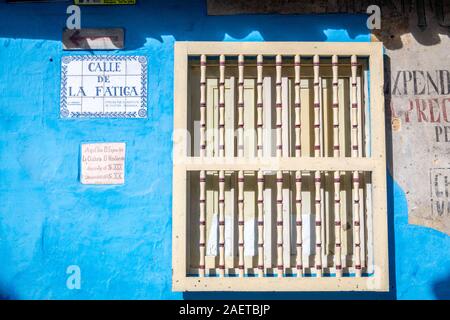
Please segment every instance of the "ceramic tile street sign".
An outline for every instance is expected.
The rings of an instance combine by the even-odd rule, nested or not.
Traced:
[[[76,56],[63,56],[61,64],[61,79],[60,112],[61,118],[147,118],[147,58],[143,56],[103,55],[78,55]]]
[[[124,30],[120,28],[86,29],[64,29],[62,38],[64,50],[115,50],[124,48]]]
[[[125,149],[126,147],[125,143],[94,143],[92,144],[82,144],[81,151],[81,173],[80,175],[82,184],[98,184],[102,185],[109,184],[124,184]]]

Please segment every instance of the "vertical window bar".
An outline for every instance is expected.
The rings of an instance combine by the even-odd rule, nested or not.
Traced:
[[[315,226],[316,248],[315,252],[316,266],[317,276],[320,277],[322,276],[322,230],[321,207],[321,171],[315,171],[315,175],[314,179],[315,183]]]
[[[258,242],[258,274],[260,277],[264,276],[264,223],[263,200],[264,177],[262,171],[258,169],[257,174],[257,208]],[[263,56],[258,54],[257,59],[257,157],[260,158],[263,156]]]
[[[340,171],[334,171],[334,199],[335,231],[335,249],[334,256],[336,272],[336,277],[342,277],[342,260],[341,220],[340,189]],[[332,92],[333,98],[332,106],[333,112],[333,156],[336,158],[340,157],[339,125],[339,105],[338,88],[339,84],[338,69],[338,58],[337,54],[332,56],[333,90]]]
[[[320,108],[320,86],[319,67],[320,69],[319,62],[319,56],[315,55],[313,59],[314,79],[314,84],[313,82],[314,90],[314,157],[321,157],[321,144],[320,133],[321,129]]]
[[[282,69],[282,59],[281,55],[277,55],[276,58],[276,157],[282,157],[282,100],[282,77],[281,73]]]
[[[300,97],[301,93],[300,80],[301,82],[300,75],[301,68],[300,65],[300,55],[295,55],[294,62],[295,75],[294,82],[294,98],[295,120],[295,156],[300,158],[301,154],[301,102]]]
[[[264,264],[264,226],[263,197],[264,179],[264,175],[260,169],[257,173],[257,206],[258,240],[258,276],[263,277],[265,273]]]
[[[357,78],[357,59],[356,55],[352,55],[351,58],[351,99],[352,130],[351,135],[352,153],[351,151],[352,157],[359,157],[359,151],[358,128],[358,112],[357,85],[358,87]]]
[[[276,176],[277,193],[276,197],[277,201],[277,267],[278,271],[277,273],[278,277],[282,277],[284,269],[283,260],[283,215],[282,217],[283,203],[282,188],[283,176],[281,171],[277,171]]]
[[[225,175],[223,170],[220,170],[219,173],[219,276],[225,276],[225,224],[224,213],[225,201],[224,197],[225,181]],[[225,100],[225,56],[220,54],[219,63],[219,157],[224,157],[224,124],[225,116],[224,118]]]
[[[241,169],[238,174],[238,249],[238,260],[239,276],[243,277],[245,269],[244,262],[244,175]]]
[[[263,209],[264,203],[263,199],[264,177],[262,171],[258,169],[257,174],[257,207],[258,241],[258,274],[260,277],[264,276],[265,271],[264,266],[264,214]],[[257,59],[257,157],[260,158],[263,156],[263,56],[258,54]]]
[[[353,171],[352,175],[353,189],[353,226],[354,240],[353,238],[354,246],[354,262],[355,274],[358,278],[362,275],[361,264],[361,251],[360,216],[360,207],[359,186],[360,184],[358,171]],[[358,126],[359,128],[358,118],[357,81],[357,55],[351,55],[351,77],[352,87],[351,92],[352,126],[351,142],[352,146],[352,157],[358,157],[359,155]]]
[[[199,276],[205,276],[205,260],[206,238],[206,172],[202,170],[199,177],[200,187],[200,199],[199,208],[200,212],[199,223],[199,249],[200,253],[199,262]],[[206,55],[201,55],[200,60],[200,157],[205,157],[206,155],[206,81]]]
[[[199,266],[199,276],[205,276],[205,259],[206,237],[206,202],[206,175],[203,169],[200,173],[200,201],[199,205],[200,213],[199,225],[200,229],[199,242],[200,255]]]
[[[225,56],[220,54],[219,65],[219,157],[224,157],[225,153],[224,152],[225,148],[224,144],[224,140],[225,108]]]
[[[302,196],[301,192],[302,180],[302,176],[301,171],[296,171],[295,181],[296,183],[295,203],[296,207],[296,262],[297,276],[299,277],[303,276],[303,259],[302,254],[303,256],[302,247]]]
[[[332,55],[332,71],[333,75],[332,86],[333,86],[332,95],[333,124],[333,157],[339,157],[340,155],[339,128],[339,106],[338,87],[339,83],[338,74],[338,59],[337,55]]]
[[[277,193],[277,267],[278,271],[277,273],[278,277],[282,277],[284,273],[283,252],[283,196],[282,191],[283,175],[282,171],[277,171],[276,175]],[[277,54],[276,59],[276,155],[278,158],[282,158],[282,103],[281,99],[282,83],[281,79],[282,63],[282,56]]]
[[[321,206],[321,171],[314,171],[315,189],[315,226],[316,248],[315,253],[317,276],[322,277],[322,229]],[[314,55],[313,59],[314,79],[314,157],[321,157],[321,147],[320,132],[321,128],[320,109],[320,86],[319,67],[320,59],[318,55]]]
[[[237,149],[238,157],[244,157],[244,137],[243,133],[244,129],[244,56],[239,54],[238,59],[238,106],[238,145]]]
[[[201,55],[200,68],[201,73],[200,74],[200,156],[205,158],[206,154],[206,68],[207,64],[206,55]]]
[[[296,217],[296,262],[297,276],[299,277],[303,275],[302,229],[302,205],[301,182],[302,182],[301,175],[301,171],[296,171],[295,174],[296,191],[295,195]],[[301,102],[300,98],[301,94],[301,82],[300,73],[301,69],[300,65],[301,59],[300,55],[295,55],[294,60],[294,69],[295,73],[294,80],[294,98],[295,120],[295,157],[301,157]]]
[[[225,175],[223,170],[220,170],[219,173],[219,226],[219,276],[225,276],[225,229],[224,210],[225,204],[224,197]]]
[[[239,276],[243,277],[245,269],[244,264],[244,174],[241,169],[238,173],[238,262]],[[242,54],[238,56],[238,145],[237,149],[238,153],[238,157],[244,157],[244,143],[243,141],[244,119],[244,57]]]

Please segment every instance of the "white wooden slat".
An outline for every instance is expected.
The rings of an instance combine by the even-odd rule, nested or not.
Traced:
[[[364,137],[365,133],[364,128],[364,117],[363,106],[362,95],[363,93],[361,89],[362,81],[361,76],[357,75],[356,79],[357,83],[357,93],[356,100],[358,105],[357,110],[358,110],[357,115],[358,133],[357,131],[358,151],[359,156],[364,156],[364,150],[365,152],[364,143]]]
[[[255,122],[256,113],[255,102],[255,81],[252,79],[245,79],[244,82],[244,132],[244,158],[249,159],[255,158],[256,154],[256,148],[257,140]]]
[[[359,206],[360,231],[360,246],[361,268],[361,273],[367,268],[366,261],[366,241],[365,237],[366,223],[365,213],[366,207],[365,194],[366,176],[363,171],[360,175],[361,183],[360,181],[359,196],[360,201]]]
[[[235,123],[235,112],[236,108],[235,103],[235,77],[230,77],[225,80],[225,99],[224,122],[225,126],[224,135],[225,136],[224,143],[226,147],[224,151],[226,157],[235,157],[235,137],[237,129]]]
[[[274,228],[273,223],[273,213],[276,212],[276,206],[273,200],[273,193],[274,191],[271,187],[271,182],[274,178],[266,174],[264,178],[265,183],[265,187],[263,193],[264,222],[264,262],[265,270],[272,269],[275,263],[274,260],[273,249],[276,245],[276,242],[272,241],[272,233]]]
[[[321,236],[316,238],[316,257],[317,261],[316,266],[317,272],[317,276],[321,277],[328,266],[327,251],[328,235],[327,237],[328,227],[328,209],[327,204],[329,199],[327,190],[325,189],[327,176],[327,172],[315,171],[315,180],[320,179],[320,183],[316,184],[316,191],[319,191],[320,195],[316,197],[316,230]],[[326,121],[330,120],[327,108],[327,101],[324,96],[325,89],[330,90],[326,86],[326,80],[321,76],[320,69],[320,56],[314,56],[318,60],[313,62],[313,67],[315,76],[316,78],[316,70],[318,75],[318,83],[315,81],[315,89],[318,85],[318,95],[319,107],[318,105],[319,116],[318,120],[319,126],[319,150],[318,155],[322,157],[326,156],[328,144],[327,125]],[[317,100],[315,96],[315,101]],[[317,190],[317,185],[319,186]]]
[[[199,83],[201,83],[200,72],[192,72],[191,77],[191,92],[190,107],[192,111],[188,115],[188,129],[191,134],[191,136],[188,142],[190,144],[188,147],[189,152],[188,156],[192,156],[196,157],[200,156],[201,150],[201,146],[202,141],[205,141],[205,136],[206,127],[202,129],[201,126],[202,121],[201,116],[202,112],[201,95],[201,90],[196,90]],[[206,83],[205,86],[205,98],[206,101]],[[203,123],[207,124],[206,123],[206,119],[203,119]]]
[[[292,267],[290,262],[291,258],[291,216],[292,208],[291,204],[292,198],[291,183],[290,174],[283,174],[282,197],[282,210],[283,232],[283,254],[284,270]]]
[[[282,201],[283,199],[282,208],[283,232],[283,252],[284,270],[291,267],[290,259],[291,259],[291,216],[292,209],[291,204],[291,184],[290,173],[283,174]],[[289,80],[287,77],[281,77],[281,129],[282,147],[281,154],[284,156],[290,156],[290,125]]]
[[[225,199],[224,207],[225,236],[224,234],[225,244],[225,259],[225,267],[227,271],[235,267],[234,264],[234,232],[236,232],[234,215],[235,215],[236,200],[234,182],[232,185],[231,180],[235,175],[226,173],[225,175],[225,188],[224,193]],[[235,112],[236,108],[235,103],[235,95],[237,90],[235,90],[236,80],[234,76],[231,76],[225,79],[224,91],[225,97],[224,123],[225,127],[223,132],[224,136],[224,145],[226,146],[224,152],[226,157],[235,157],[235,132],[236,128],[235,123]]]
[[[367,237],[367,274],[371,274],[375,271],[373,265],[374,267],[374,243],[373,232],[369,232],[373,229],[373,222],[372,199],[372,184],[371,179],[366,183],[366,198],[367,196],[366,205],[366,230],[368,230]]]
[[[368,81],[369,77],[369,71],[364,69],[363,76],[363,81],[362,85],[363,87],[363,99],[362,103],[364,110],[364,135],[365,153],[366,157],[371,157],[371,121],[370,122],[371,116],[370,112],[371,110],[370,106],[369,91],[369,85]]]
[[[282,59],[281,55],[277,55],[276,58],[276,100],[275,104],[276,112],[276,155],[278,158],[283,156],[283,143],[282,139],[283,139],[282,131],[283,121],[282,116],[283,118],[283,106],[282,99],[283,101],[282,90]]]
[[[207,171],[206,172],[206,223],[207,237],[205,263],[206,273],[209,273],[207,269],[214,269],[214,272],[216,272],[216,258],[218,255],[218,210],[218,177],[217,172]]]
[[[283,77],[281,83],[281,95],[282,99],[281,106],[282,104],[281,111],[281,116],[282,120],[281,122],[282,126],[281,130],[282,138],[282,155],[286,157],[290,155],[290,149],[291,143],[290,138],[291,134],[290,125],[290,120],[289,87],[289,80],[287,77]]]
[[[255,246],[255,242],[256,233],[255,235],[256,223],[256,211],[255,207],[256,199],[256,179],[255,175],[250,172],[244,172],[244,177],[245,181],[244,186],[244,260],[245,270],[253,269],[253,258],[256,254]]]
[[[218,136],[218,94],[219,96],[218,87],[218,78],[207,78],[206,82],[207,84],[207,104],[206,108],[209,112],[206,112],[206,120],[207,124],[206,129],[206,157],[215,157],[218,153],[218,147],[219,143],[217,138]]]
[[[273,103],[274,99],[271,88],[273,83],[275,79],[271,76],[265,76],[263,80],[263,142],[263,153],[264,157],[268,157],[275,156],[274,140],[273,137],[274,133],[272,127],[273,119],[272,115]]]
[[[256,199],[257,213],[257,226],[258,240],[257,244],[258,248],[258,260],[257,262],[258,274],[261,278],[265,275],[264,260],[265,255],[264,252],[264,235],[265,237],[264,228],[264,194],[263,196],[264,188],[264,176],[261,170],[259,170],[255,173],[257,181],[257,195]],[[265,149],[264,124],[264,93],[263,89],[264,85],[263,74],[263,56],[258,54],[257,59],[257,104],[256,102],[257,116],[256,120],[257,126],[257,141],[256,145],[257,157],[262,158],[267,149]]]
[[[367,267],[366,262],[367,253],[365,232],[366,228],[365,207],[366,204],[364,192],[366,181],[365,173],[361,173],[360,193],[359,196],[360,202],[359,206],[360,228],[360,244],[361,268],[361,274],[366,267]],[[357,94],[358,112],[357,116],[358,132],[357,134],[358,138],[358,156],[365,156],[365,124],[364,120],[365,114],[363,99],[363,93],[362,86],[363,80],[360,75],[357,74]]]
[[[341,236],[342,228],[341,214],[340,181],[340,172],[335,170],[333,174],[334,192],[334,232],[335,238],[334,261],[334,265],[337,277],[342,277],[343,274],[342,269],[342,240]],[[338,56],[333,54],[332,61],[332,67],[333,77],[332,82],[333,90],[332,95],[333,123],[333,157],[340,157],[340,135],[339,128],[340,124],[339,95],[339,75]]]
[[[225,220],[225,263],[227,269],[234,268],[233,258],[235,257],[234,233],[237,228],[235,228],[235,221],[234,216],[236,211],[235,204],[237,204],[236,198],[235,181],[235,173],[226,173],[225,176],[224,194],[225,200],[224,216]]]

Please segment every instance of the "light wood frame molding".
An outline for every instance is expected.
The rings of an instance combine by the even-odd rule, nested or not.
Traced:
[[[383,89],[383,50],[382,43],[308,42],[176,42],[174,52],[174,134],[173,157],[173,194],[172,215],[173,219],[172,236],[172,287],[174,291],[389,291],[388,255],[388,235],[385,138],[385,107]],[[235,171],[244,170],[322,170],[363,171],[371,173],[372,184],[373,240],[374,273],[368,277],[241,277],[200,277],[188,275],[188,223],[187,172],[201,170],[231,170]],[[188,157],[187,146],[187,133],[189,90],[189,56],[217,56],[221,55],[238,57],[241,53],[246,56],[274,56],[278,55],[289,56],[299,55],[311,57],[315,55],[330,57],[334,55],[349,57],[354,55],[368,59],[368,82],[370,86],[370,134],[371,154],[364,157],[304,157],[298,158],[284,156],[275,161],[262,158],[254,160],[224,157],[210,162],[208,158]]]

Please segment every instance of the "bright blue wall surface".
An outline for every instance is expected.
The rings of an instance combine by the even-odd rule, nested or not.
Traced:
[[[390,183],[391,278],[392,288],[389,293],[271,293],[175,293],[171,291],[171,225],[172,179],[171,140],[173,117],[173,41],[201,40],[312,41],[370,41],[364,16],[282,16],[272,15],[206,16],[205,1],[166,1],[140,1],[137,6],[82,7],[82,27],[124,27],[126,31],[126,50],[112,53],[146,55],[149,61],[148,98],[148,119],[63,120],[59,118],[60,59],[63,53],[60,41],[66,18],[66,4],[0,4],[0,297],[14,299],[81,299],[284,298],[428,298],[449,297],[450,254],[441,248],[450,248],[449,237],[436,231],[407,224],[407,208],[403,192],[394,182]],[[126,142],[126,183],[122,186],[85,186],[79,182],[79,156],[81,142]],[[81,270],[81,290],[69,290],[66,286],[66,267],[77,264]]]

